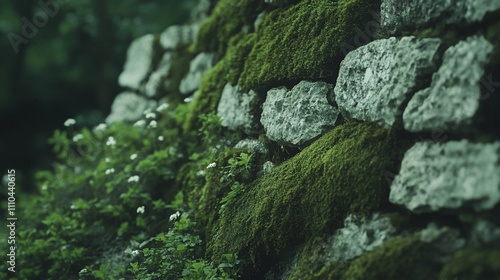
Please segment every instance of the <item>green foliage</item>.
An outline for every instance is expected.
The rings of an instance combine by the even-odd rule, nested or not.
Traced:
[[[328,133],[297,155],[278,166],[245,189],[242,194],[236,197],[234,203],[227,204],[225,209],[212,227],[211,239],[207,247],[207,253],[215,258],[226,250],[237,253],[245,259],[250,258],[258,265],[258,261],[266,254],[274,255],[286,247],[303,241],[308,238],[331,232],[340,226],[348,213],[365,214],[379,208],[387,199],[388,187],[383,177],[384,172],[392,167],[397,152],[395,138],[392,133],[373,124],[346,123]]]
[[[221,121],[219,117],[214,113],[210,113],[208,114],[204,114],[199,116],[200,119],[202,123],[201,129],[200,127],[199,132],[201,134],[205,144],[209,146],[215,145],[218,140],[219,136],[221,132]]]
[[[174,226],[165,234],[161,234],[142,244],[143,249],[141,251],[145,258],[140,262],[134,262],[130,264],[131,266],[130,270],[137,279],[170,279],[174,280],[181,279],[232,279],[236,278],[238,270],[237,269],[238,261],[236,255],[228,254],[224,254],[225,262],[222,262],[217,265],[199,258],[200,252],[201,239],[196,233],[195,223],[190,219],[188,214],[183,214],[178,221],[174,221]]]

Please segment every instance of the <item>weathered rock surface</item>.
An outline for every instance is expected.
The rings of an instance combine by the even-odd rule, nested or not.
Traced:
[[[444,208],[453,209],[471,205],[477,211],[491,209],[500,201],[500,166],[499,162],[500,142],[489,144],[477,144],[463,140],[444,143],[421,142],[417,143],[405,153],[400,172],[395,178],[392,184],[390,194],[390,201],[396,204],[403,205],[410,210],[418,213],[436,211]]]
[[[333,127],[337,119],[339,113],[337,109],[328,103],[327,96],[332,92],[332,85],[322,82],[316,82],[302,81],[290,90],[286,89],[285,87],[275,88],[268,91],[266,99],[263,105],[263,109],[261,120],[267,135],[270,139],[286,145],[301,146],[321,135]]]
[[[233,130],[241,130],[248,134],[253,134],[258,133],[260,126],[258,116],[255,116],[254,112],[258,102],[258,95],[253,91],[246,93],[239,90],[238,86],[232,86],[227,83],[223,90],[222,95],[217,108],[217,115],[220,117],[222,126],[226,127]]]
[[[116,96],[116,97],[112,104],[111,111],[110,115],[106,119],[106,123],[125,122],[133,122],[143,117],[143,113],[147,110],[152,110],[156,108],[157,102],[138,95],[134,93],[130,92],[123,92]]]
[[[155,37],[151,34],[147,34],[133,41],[127,51],[127,57],[123,72],[119,75],[119,84],[120,86],[132,89],[139,89],[142,83],[147,77],[154,62],[153,60],[155,55]]]
[[[150,76],[144,88],[145,94],[149,97],[153,97],[157,95],[159,91],[160,91],[164,88],[164,84],[166,80],[170,73],[171,68],[174,55],[172,52],[165,52],[156,69]]]
[[[435,38],[419,39],[412,37],[404,37],[400,40],[393,38],[378,40],[350,52],[342,62],[335,89],[335,99],[343,115],[347,118],[352,118],[360,120],[374,122],[386,127],[391,127],[402,114],[402,106],[412,93],[421,88],[423,84],[437,68],[438,51],[441,41]]]
[[[445,53],[443,58],[443,62],[439,70],[433,75],[432,86],[416,93],[407,106],[403,115],[403,121],[405,129],[412,132],[416,132],[439,129],[455,129],[462,125],[469,124],[479,108],[479,104],[481,96],[480,80],[484,74],[484,68],[489,60],[489,56],[493,50],[493,46],[483,37],[475,36],[467,39],[448,49]]]
[[[420,26],[433,23],[438,20],[443,20],[447,23],[455,24],[462,23],[472,23],[482,21],[486,14],[500,9],[500,1],[488,0],[479,1],[475,0],[455,1],[448,0],[440,1],[429,0],[415,1],[387,0],[383,0],[381,6],[381,27],[393,34],[400,31],[407,30],[413,30]]]
[[[244,139],[240,141],[235,145],[235,148],[246,148],[251,150],[255,152],[256,153],[262,154],[266,154],[269,152],[268,151],[264,144],[258,140],[254,139]]]
[[[346,218],[344,222],[344,227],[336,231],[330,241],[327,247],[327,259],[334,261],[346,261],[362,255],[364,252],[371,251],[381,246],[387,241],[398,236],[398,232],[391,223],[390,218],[375,212],[371,217],[356,217],[351,215]]]
[[[172,50],[176,49],[179,45],[187,45],[193,43],[199,28],[199,24],[195,24],[191,25],[174,25],[169,27],[164,31],[162,33],[160,37],[160,43],[162,47],[166,50]]]
[[[197,90],[200,84],[203,75],[209,70],[216,64],[216,53],[200,53],[192,60],[190,64],[190,68],[188,74],[182,80],[180,84],[180,92],[184,94],[188,94],[193,92]]]

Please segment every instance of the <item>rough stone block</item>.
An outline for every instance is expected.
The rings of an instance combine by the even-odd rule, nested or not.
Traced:
[[[119,84],[120,86],[136,90],[139,89],[143,81],[147,78],[152,66],[155,53],[155,37],[151,34],[147,34],[133,41],[127,51],[127,57],[123,72],[119,75]]]
[[[241,130],[248,134],[254,134],[258,133],[260,126],[258,119],[259,118],[252,113],[255,111],[255,106],[257,106],[258,98],[257,94],[253,91],[246,93],[239,90],[238,86],[232,86],[227,83],[223,90],[222,95],[217,108],[217,115],[220,117],[222,126],[226,127],[232,130]]]

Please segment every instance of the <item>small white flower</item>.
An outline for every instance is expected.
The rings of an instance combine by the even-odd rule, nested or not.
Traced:
[[[179,218],[180,214],[180,213],[178,210],[177,212],[171,215],[169,219],[171,221],[173,221]]]
[[[149,108],[143,111],[144,116],[145,115],[146,115],[152,112],[152,109]]]
[[[163,136],[159,136],[158,139],[158,141],[164,141],[164,137]]]
[[[133,126],[140,127],[144,127],[146,125],[146,121],[144,120],[137,120],[139,121],[135,122]]]
[[[70,118],[68,119],[64,122],[64,126],[69,127],[76,124],[76,123],[75,119]]]
[[[111,174],[115,172],[114,168],[109,168],[111,169],[107,169],[105,172],[106,176],[107,175]]]
[[[73,139],[74,142],[77,142],[83,139],[84,137],[82,134],[78,134],[74,136]]]
[[[137,208],[137,213],[143,214],[145,211],[145,206],[141,206]]]
[[[148,127],[155,128],[157,127],[157,122],[154,120],[150,122],[148,126]]]
[[[105,160],[106,163],[110,163],[111,161],[112,160],[108,157],[106,157]]]
[[[188,97],[184,99],[184,102],[187,103],[191,102],[194,98],[192,97]]]
[[[135,160],[137,158],[137,154],[135,153],[131,155],[130,158],[131,160]]]
[[[94,133],[100,132],[104,131],[107,127],[108,126],[104,123],[102,123],[98,125],[93,129]]]
[[[42,191],[46,191],[48,189],[47,185],[44,185],[41,187]]]
[[[206,169],[209,169],[217,167],[216,166],[216,164],[217,163],[213,162],[211,163],[208,165],[207,165]]]
[[[165,110],[169,107],[169,104],[165,103],[161,104],[161,105],[157,107],[156,111],[159,112],[161,112]]]
[[[78,273],[81,274],[87,274],[88,270],[84,268],[85,269],[83,269]]]
[[[134,257],[138,255],[139,253],[139,251],[137,250],[133,250],[131,253],[132,256]]]
[[[145,118],[146,116],[146,120],[147,119],[151,118],[152,119],[156,118],[156,114],[151,112],[151,113],[146,114]]]
[[[139,176],[135,175],[136,176],[131,176],[128,180],[127,182],[131,183],[132,182],[138,182],[139,180]]]
[[[76,205],[72,204],[70,207],[70,209],[74,210],[78,209]]]
[[[106,143],[107,146],[114,146],[116,143],[115,139],[111,136],[109,137],[108,138],[108,139]]]

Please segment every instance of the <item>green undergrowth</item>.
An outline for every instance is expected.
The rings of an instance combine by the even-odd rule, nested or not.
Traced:
[[[302,243],[305,239],[332,232],[341,225],[346,216],[351,213],[366,214],[381,207],[387,200],[388,187],[383,177],[384,172],[390,169],[394,162],[396,153],[396,142],[392,132],[381,128],[373,124],[344,123],[325,135],[297,155],[273,169],[272,171],[245,188],[245,191],[226,207],[213,227],[207,246],[207,255],[213,258],[228,250],[252,261],[255,266],[262,265],[263,257],[275,255],[288,246]]]

